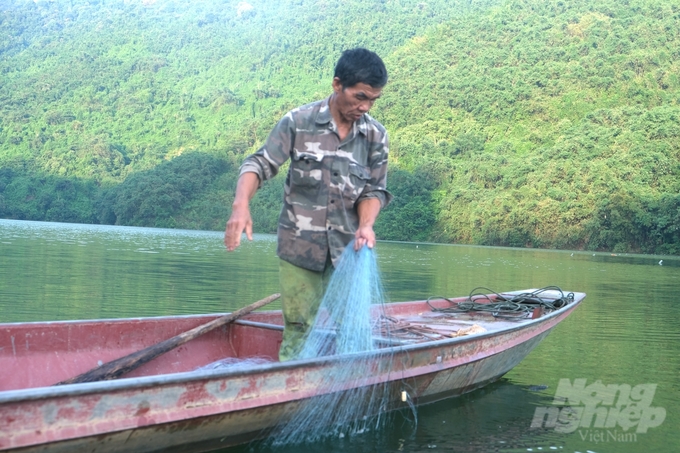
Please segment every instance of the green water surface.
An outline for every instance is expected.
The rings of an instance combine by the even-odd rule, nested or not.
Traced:
[[[389,301],[424,299],[433,296],[461,296],[480,286],[499,292],[556,285],[565,290],[588,293],[584,304],[569,318],[561,324],[519,365],[498,382],[462,397],[418,408],[417,414],[399,414],[384,428],[359,436],[293,448],[289,451],[419,452],[432,451],[471,452],[680,452],[680,300],[680,258],[673,257],[405,243],[379,242],[376,251]],[[150,316],[232,311],[278,291],[276,244],[274,236],[260,234],[233,253],[226,253],[220,232],[213,232],[29,222],[0,220],[0,320],[9,322]],[[586,379],[586,383],[632,387],[656,385],[650,407],[666,410],[662,422],[641,434],[636,427],[599,428],[593,424],[570,433],[560,433],[551,427],[530,428],[536,409],[551,406],[560,380]],[[250,451],[251,446],[226,451]],[[275,301],[269,308],[280,308]]]

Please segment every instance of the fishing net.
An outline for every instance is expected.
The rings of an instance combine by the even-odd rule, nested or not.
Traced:
[[[390,348],[380,348],[390,341],[388,332],[377,326],[383,316],[381,308],[385,298],[374,250],[364,247],[356,253],[351,242],[346,248],[330,280],[313,327],[308,335],[299,355],[300,359],[310,359],[333,355],[332,365],[323,367],[324,373],[318,396],[303,402],[295,410],[288,413],[268,440],[273,445],[287,445],[305,442],[316,442],[334,436],[338,438],[359,434],[375,428],[385,421],[389,398],[387,385],[379,382],[370,382],[373,375],[389,373],[391,369]]]
[[[306,339],[298,358],[312,358],[333,354],[343,354],[373,350],[372,326],[371,305],[381,305],[384,301],[383,290],[374,252],[366,246],[356,253],[351,243],[345,250],[329,282],[312,330]]]
[[[249,369],[255,366],[270,363],[274,363],[272,359],[264,357],[255,357],[243,359],[234,357],[228,357],[201,367],[195,369],[194,372],[200,373],[200,372],[216,370],[244,370]]]

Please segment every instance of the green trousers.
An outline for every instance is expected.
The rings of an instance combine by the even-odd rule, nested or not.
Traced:
[[[283,260],[279,260],[279,272],[282,308],[284,319],[284,328],[283,339],[279,353],[279,360],[284,361],[294,359],[301,350],[307,334],[312,327],[322,299],[334,269],[329,256],[324,271],[320,272],[313,271],[296,266]]]

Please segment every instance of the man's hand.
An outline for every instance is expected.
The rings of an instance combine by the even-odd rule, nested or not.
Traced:
[[[240,245],[241,235],[245,231],[248,240],[252,240],[252,218],[248,207],[247,205],[243,207],[234,207],[234,208],[226,226],[224,242],[228,251],[232,251]]]
[[[238,180],[235,198],[232,207],[232,213],[228,221],[226,226],[224,242],[228,251],[232,251],[240,245],[241,236],[244,230],[248,239],[252,241],[252,220],[249,208],[249,202],[256,192],[259,185],[259,178],[256,173],[246,172],[241,175]]]
[[[381,207],[380,201],[376,198],[368,198],[358,203],[357,210],[359,218],[359,227],[355,234],[355,242],[354,247],[355,251],[358,251],[365,245],[372,249],[375,245],[376,240],[374,231],[373,230],[373,225],[380,211]]]
[[[375,245],[376,240],[375,238],[375,234],[372,227],[368,226],[363,227],[359,227],[355,234],[355,240],[354,247],[355,251],[359,251],[366,244],[371,250]]]

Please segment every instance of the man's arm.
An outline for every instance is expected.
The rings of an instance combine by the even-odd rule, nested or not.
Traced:
[[[373,226],[381,209],[381,201],[377,198],[366,198],[357,204],[357,210],[359,218],[359,226],[355,234],[355,243],[354,248],[356,252],[366,245],[370,248],[374,248],[376,240]]]
[[[241,236],[244,230],[248,239],[252,241],[252,220],[249,208],[249,203],[256,192],[260,184],[259,177],[256,173],[250,172],[246,172],[241,175],[238,180],[235,198],[232,207],[232,212],[226,226],[224,241],[228,251],[232,251],[240,245]]]

